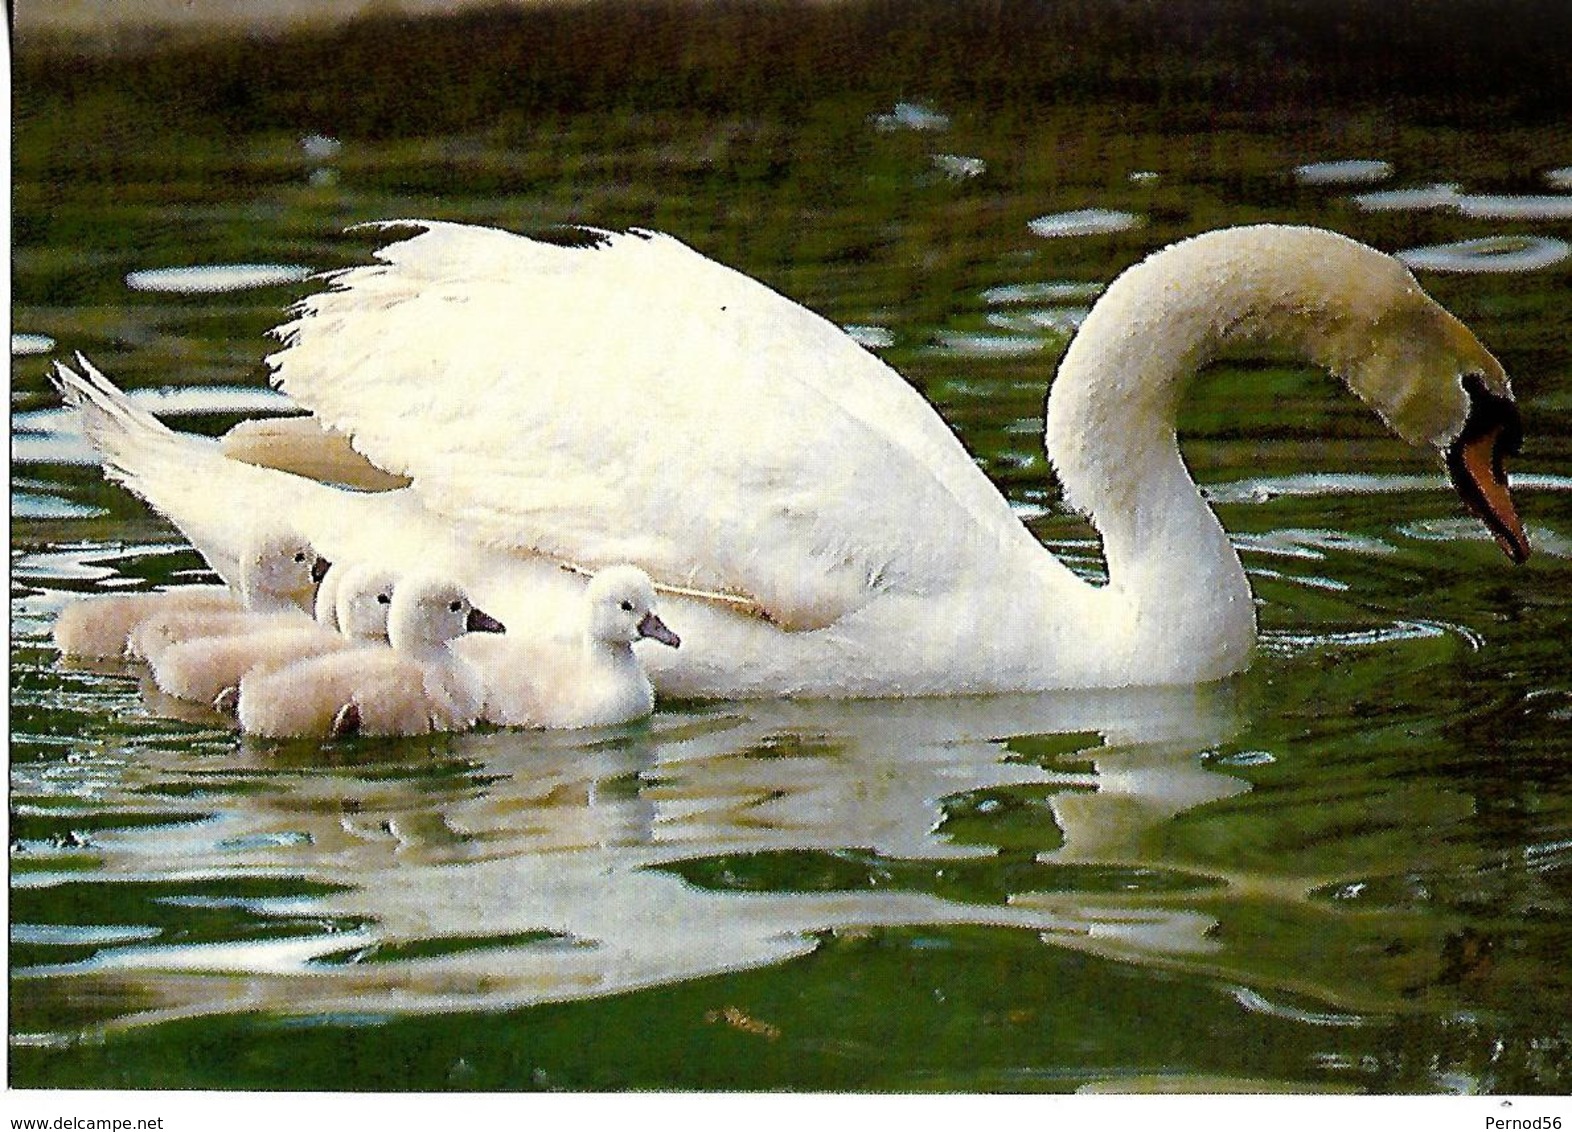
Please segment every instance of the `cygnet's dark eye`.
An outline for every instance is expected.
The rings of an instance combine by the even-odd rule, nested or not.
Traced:
[[[629,600],[624,600],[620,603],[620,607],[623,611],[632,612],[634,608],[633,603]]]
[[[462,608],[462,602],[458,600],[455,600],[450,603],[449,608],[451,612],[460,612]]]
[[[297,563],[305,563],[307,556],[304,551],[295,553],[294,560]]]
[[[378,593],[376,596],[377,603],[382,604],[390,604],[390,595],[383,593]]]

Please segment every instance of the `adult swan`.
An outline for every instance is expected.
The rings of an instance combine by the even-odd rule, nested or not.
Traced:
[[[1273,225],[1215,231],[1173,245],[1123,273],[1105,292],[1065,354],[1046,406],[1046,447],[1070,503],[1086,513],[1103,538],[1108,584],[1084,582],[1037,543],[937,414],[902,378],[826,320],[662,234],[588,232],[568,246],[483,228],[419,221],[417,231],[301,303],[272,362],[278,386],[377,467],[408,479],[408,486],[369,497],[323,488],[291,504],[292,518],[331,557],[353,526],[373,545],[424,555],[439,541],[466,564],[475,600],[514,627],[549,616],[581,581],[541,562],[591,569],[630,561],[670,589],[705,591],[737,600],[665,597],[684,648],[647,657],[659,690],[688,695],[913,695],[1202,682],[1248,666],[1256,634],[1252,596],[1238,556],[1186,470],[1175,439],[1176,405],[1191,374],[1225,349],[1285,348],[1335,373],[1403,439],[1436,448],[1462,496],[1516,562],[1529,553],[1502,466],[1519,442],[1518,416],[1502,366],[1393,259],[1333,232]],[[252,463],[289,464],[303,445],[276,451],[270,430],[231,436],[229,454]],[[228,482],[217,472],[187,475],[209,496]]]

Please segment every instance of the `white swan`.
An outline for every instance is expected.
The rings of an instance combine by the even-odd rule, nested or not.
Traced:
[[[450,649],[451,643],[468,632],[503,632],[503,626],[474,606],[462,589],[447,580],[417,576],[400,579],[394,587],[388,622],[388,646],[331,652],[283,667],[246,672],[239,685],[237,717],[245,733],[276,738],[363,735],[412,735],[470,728],[481,718],[485,694],[479,675]]]
[[[566,729],[616,725],[650,715],[654,702],[653,687],[632,645],[647,638],[676,649],[681,642],[655,612],[655,591],[646,573],[626,564],[599,571],[583,591],[581,625],[570,637],[527,639],[524,634],[466,638],[457,648],[482,674],[506,673],[508,678],[487,683],[485,720],[501,726]]]
[[[328,566],[298,532],[271,527],[246,535],[247,547],[233,554],[233,584],[229,586],[182,586],[152,593],[95,595],[74,601],[62,609],[54,625],[54,641],[64,656],[90,658],[144,657],[176,637],[200,634],[239,624],[249,615],[301,610]]]
[[[212,705],[222,711],[233,710],[243,675],[272,671],[308,658],[386,641],[394,580],[392,573],[376,566],[362,564],[332,571],[340,576],[335,588],[336,610],[330,627],[297,614],[290,616],[263,615],[237,621],[231,626],[219,626],[170,644],[149,660],[154,682],[161,692],[182,700]]]
[[[1225,349],[1285,348],[1336,373],[1403,438],[1436,448],[1464,497],[1515,560],[1529,552],[1502,470],[1519,437],[1516,410],[1500,364],[1393,259],[1335,233],[1274,225],[1217,231],[1178,243],[1125,272],[1104,293],[1064,357],[1047,406],[1046,446],[1070,502],[1086,511],[1103,537],[1110,582],[1100,587],[1081,580],[1036,542],[939,417],[897,374],[827,321],[664,235],[603,234],[572,248],[461,225],[421,222],[419,234],[380,250],[377,264],[342,272],[280,331],[287,347],[272,359],[279,385],[374,464],[412,484],[380,493],[346,492],[230,459],[199,438],[177,438],[148,417],[110,447],[112,472],[179,524],[196,490],[234,510],[284,506],[331,557],[431,559],[507,621],[536,626],[571,609],[573,589],[549,564],[639,564],[661,585],[735,594],[745,608],[667,593],[686,646],[648,658],[657,690],[684,695],[907,695],[1201,682],[1244,669],[1255,637],[1253,602],[1239,559],[1186,471],[1173,433],[1177,401],[1190,374]],[[117,395],[92,371],[65,387],[73,398]],[[268,452],[232,453],[265,464]]]

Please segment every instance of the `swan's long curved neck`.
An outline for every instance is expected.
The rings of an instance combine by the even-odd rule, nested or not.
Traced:
[[[1102,538],[1109,580],[1101,601],[1110,639],[1105,646],[1140,658],[1148,678],[1165,676],[1150,670],[1155,658],[1170,657],[1188,670],[1167,675],[1189,680],[1196,665],[1203,677],[1224,675],[1247,665],[1255,634],[1253,602],[1243,567],[1224,530],[1198,490],[1179,452],[1175,428],[1176,399],[1193,368],[1207,360],[1201,344],[1165,341],[1161,354],[1140,338],[1137,327],[1125,327],[1119,338],[1103,341],[1099,371],[1118,379],[1099,385],[1074,382],[1076,368],[1062,369],[1049,405],[1048,448],[1071,503],[1086,512]],[[1112,404],[1125,406],[1122,413],[1110,412]]]
[[[1088,317],[1066,354],[1048,401],[1045,440],[1070,502],[1088,514],[1103,537],[1110,578],[1105,606],[1126,619],[1122,641],[1169,659],[1197,678],[1242,668],[1254,637],[1253,601],[1237,555],[1191,479],[1178,451],[1174,428],[1178,402],[1191,375],[1226,349],[1262,346],[1328,369],[1341,378],[1403,439],[1447,451],[1461,438],[1471,411],[1464,374],[1500,399],[1511,395],[1502,368],[1460,323],[1427,297],[1401,263],[1342,236],[1316,229],[1265,225],[1203,234],[1161,251],[1117,278]]]
[[[1152,658],[1172,657],[1175,678],[1220,676],[1245,667],[1256,636],[1253,600],[1239,556],[1191,477],[1178,448],[1175,426],[1178,404],[1193,374],[1226,347],[1245,343],[1282,345],[1320,361],[1325,353],[1307,332],[1303,295],[1285,295],[1269,272],[1219,272],[1213,263],[1200,275],[1182,245],[1133,269],[1112,286],[1068,349],[1048,401],[1045,441],[1070,503],[1087,514],[1102,537],[1110,581],[1102,598],[1112,649],[1130,649],[1149,669]]]

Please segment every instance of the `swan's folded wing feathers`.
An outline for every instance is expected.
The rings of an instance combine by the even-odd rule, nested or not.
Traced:
[[[432,223],[419,235],[381,249],[376,264],[348,270],[301,305],[298,319],[279,330],[287,346],[270,359],[278,385],[382,468],[412,477],[416,493],[430,510],[470,526],[489,543],[533,550],[588,567],[633,560],[662,582],[747,595],[787,626],[824,625],[865,602],[876,586],[899,587],[963,573],[972,558],[1028,536],[952,434],[902,379],[824,319],[664,236],[619,234],[594,247],[565,247],[484,229]],[[654,545],[646,554],[629,554],[629,539]]]

